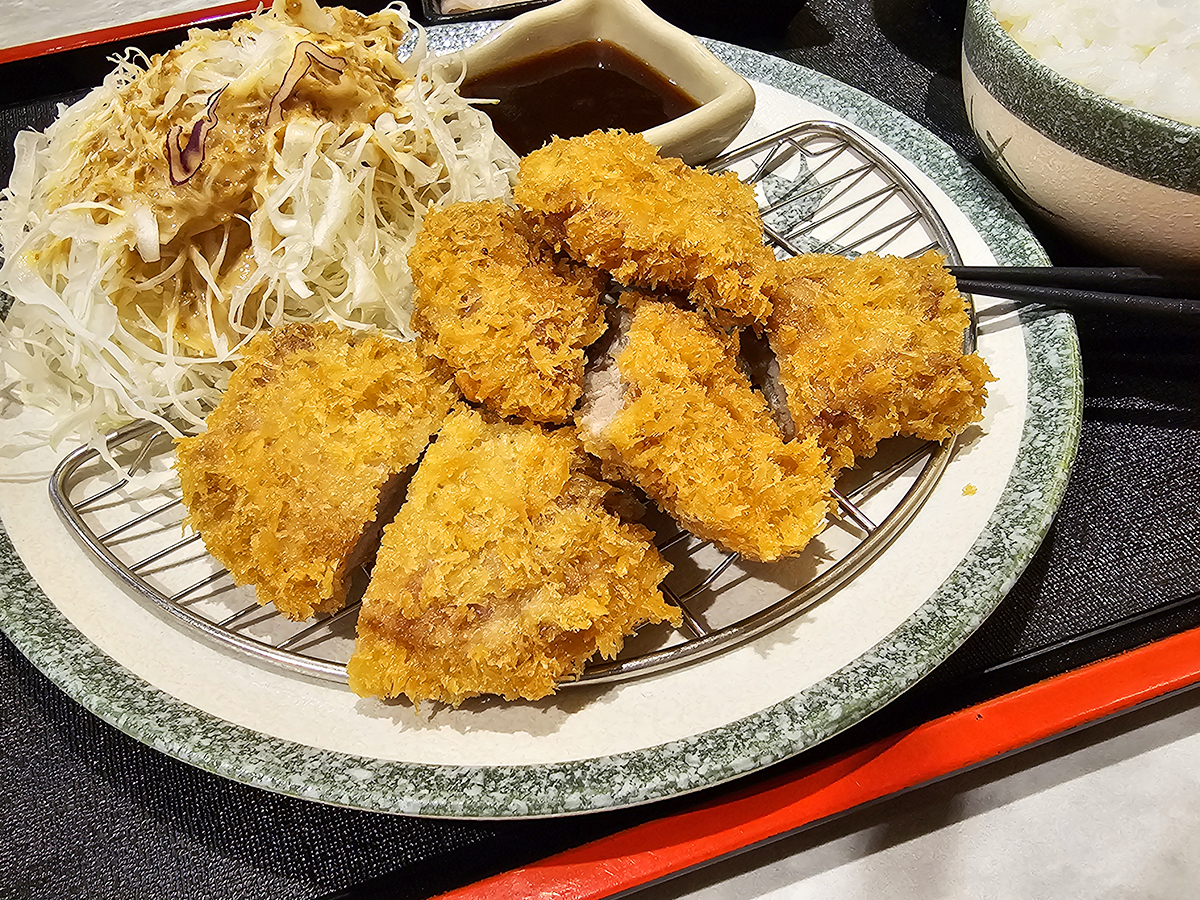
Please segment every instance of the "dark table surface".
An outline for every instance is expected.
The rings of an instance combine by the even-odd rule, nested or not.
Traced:
[[[423,820],[332,808],[271,794],[198,771],[139,744],[92,716],[65,696],[0,636],[0,897],[200,898],[354,896],[423,897],[681,808],[697,798],[548,822],[479,823]],[[1200,483],[1194,462],[1200,455],[1200,324],[1089,313],[1077,317],[1085,376],[1084,424],[1078,458],[1057,522],[1024,576],[985,627],[921,686],[833,743],[764,773],[775,775],[826,753],[1200,622],[1200,526]],[[951,0],[820,0],[704,6],[673,0],[650,5],[695,33],[763,50],[836,77],[883,100],[934,132],[979,168],[986,166],[966,123],[958,79],[961,5]],[[101,53],[85,58],[8,65],[6,74],[28,93],[32,79],[53,80],[77,69],[93,72]],[[1057,264],[1103,262],[1035,224],[1034,229]],[[23,109],[0,110],[0,125],[9,129]],[[1006,661],[1045,647],[1055,647],[1012,666]]]

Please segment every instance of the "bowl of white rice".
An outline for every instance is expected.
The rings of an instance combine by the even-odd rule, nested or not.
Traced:
[[[1116,262],[1159,268],[1200,268],[1200,2],[1196,0],[968,0],[963,43],[963,91],[969,120],[992,167],[1025,207],[1080,243]]]

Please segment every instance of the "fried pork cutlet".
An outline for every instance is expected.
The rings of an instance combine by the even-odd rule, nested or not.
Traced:
[[[686,165],[680,160],[658,156],[655,148],[640,136],[613,129],[567,140],[559,139],[523,158],[513,198],[554,244],[575,259],[609,272],[623,285],[685,291],[691,301],[715,313],[718,318],[763,321],[771,309],[765,289],[774,272],[774,255],[763,243],[762,223],[753,192],[732,173],[716,175]]]
[[[938,253],[930,251],[916,260],[866,254],[853,260],[829,255],[804,255],[778,263],[779,275],[773,291],[774,309],[765,332],[779,364],[780,381],[797,435],[818,435],[836,471],[853,465],[855,459],[873,455],[880,440],[897,434],[942,441],[982,418],[987,382],[994,380],[984,360],[975,354],[963,354],[963,334],[969,323],[965,302]]]
[[[824,524],[832,482],[823,453],[813,438],[785,443],[763,400],[737,365],[731,341],[715,329],[703,314],[651,299],[637,299],[629,309],[631,292],[625,293],[610,332],[613,342],[607,356],[588,369],[578,424],[584,447],[643,490],[689,531],[756,560],[774,560],[800,552]]]
[[[500,414],[553,423],[565,423],[580,394],[586,347],[603,334],[604,318],[599,300],[606,284],[603,274],[566,260],[556,262],[548,245],[536,240],[516,210],[497,201],[457,203],[427,216],[409,258],[417,291],[412,323],[430,341],[433,352],[454,367],[456,382],[466,397]]]
[[[282,615],[297,620],[340,608],[345,602],[348,577],[355,567],[369,559],[380,528],[398,505],[392,495],[401,487],[403,470],[415,463],[457,398],[448,373],[412,345],[374,333],[354,332],[333,324],[290,324],[258,335],[249,343],[221,401],[208,418],[205,433],[177,441],[177,465],[189,522],[202,536],[211,554],[228,568],[238,583],[254,585],[259,603],[273,602]]]
[[[577,674],[592,655],[616,656],[626,636],[643,622],[680,621],[680,610],[665,603],[658,586],[670,568],[650,542],[650,533],[640,525],[623,523],[605,507],[614,488],[589,475],[590,462],[570,429],[548,431],[535,424],[496,421],[465,407],[452,414],[421,462],[399,514],[386,530],[358,622],[358,638],[348,668],[351,686],[359,695],[439,700],[454,705],[476,694],[497,694],[509,699],[536,699],[552,693],[559,680]]]

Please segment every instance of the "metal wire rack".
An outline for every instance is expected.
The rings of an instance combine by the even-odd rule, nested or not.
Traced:
[[[344,683],[359,603],[310,623],[294,623],[255,601],[252,589],[239,586],[206,551],[199,535],[186,527],[179,485],[170,468],[173,455],[170,437],[161,426],[142,421],[111,434],[108,449],[124,469],[116,471],[94,449],[83,447],[64,458],[51,477],[50,494],[56,510],[85,547],[129,588],[199,634],[256,659],[305,675]],[[920,509],[948,463],[953,447],[892,439],[871,460],[840,478],[835,495],[838,507],[827,528],[800,557],[770,565],[750,563],[680,530],[664,517],[649,522],[674,569],[663,590],[683,611],[683,628],[646,628],[630,639],[618,660],[590,664],[573,685],[619,681],[705,658],[770,631],[808,609],[842,585],[880,554]],[[910,257],[937,248],[953,265],[962,263],[953,239],[934,207],[904,172],[856,131],[835,122],[805,122],[714,160],[709,168],[736,171],[759,195],[767,236],[781,255],[809,252],[858,253],[872,251]],[[974,319],[963,340],[967,351],[974,349]],[[368,573],[360,572],[359,596]]]

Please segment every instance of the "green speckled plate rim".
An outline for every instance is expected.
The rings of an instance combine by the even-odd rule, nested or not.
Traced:
[[[393,762],[328,751],[272,737],[202,712],[143,681],[93,646],[56,608],[32,580],[5,534],[0,542],[0,626],[17,647],[61,689],[101,719],[169,756],[234,780],[292,796],[372,811],[455,818],[500,818],[557,815],[640,804],[712,786],[791,757],[850,726],[897,696],[938,665],[985,620],[1022,572],[1049,526],[1065,489],[1081,423],[1081,376],[1077,337],[1070,316],[1060,313],[1022,318],[1028,353],[1029,403],[1017,459],[992,518],[952,575],[910,618],[861,657],[796,695],[728,725],[647,749],[558,764],[462,767]],[[710,41],[713,50],[743,74],[809,100],[841,116],[897,148],[933,178],[980,232],[1002,264],[1044,264],[1044,252],[999,192],[926,130],[874,99],[829,78],[764,54]],[[462,45],[489,28],[475,24],[450,26],[434,36],[439,46]]]
[[[1060,145],[1085,158],[1128,175],[1183,192],[1200,194],[1200,128],[1151,114],[1093,92],[1038,61],[1002,28],[986,0],[968,0],[965,20],[963,51],[965,60],[986,91],[1015,116]]]

